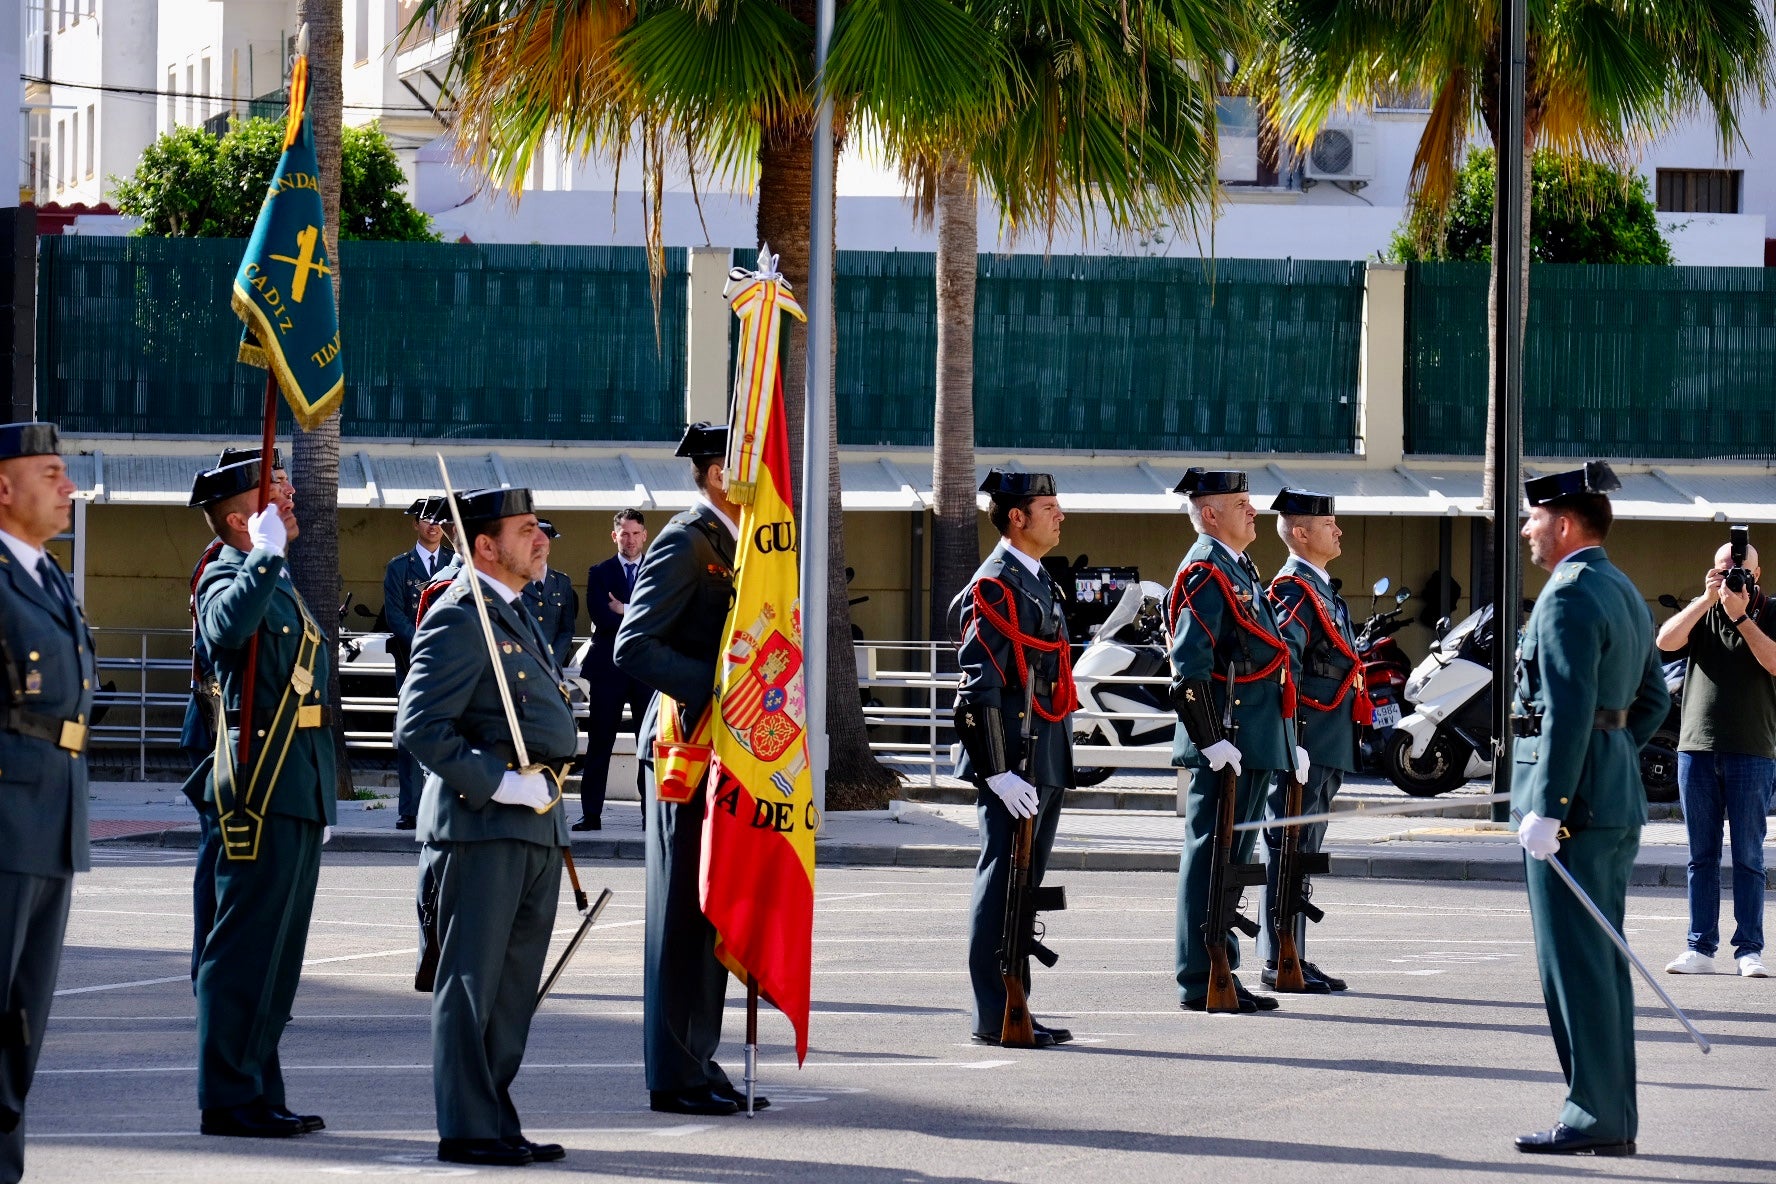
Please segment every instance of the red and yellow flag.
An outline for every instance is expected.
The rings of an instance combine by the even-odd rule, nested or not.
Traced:
[[[731,271],[731,305],[741,322],[728,466],[730,497],[741,505],[733,603],[724,633],[726,649],[718,667],[711,781],[702,844],[701,897],[703,910],[717,931],[717,955],[739,978],[756,980],[760,995],[787,1016],[795,1027],[798,1061],[807,1054],[814,888],[814,839],[819,825],[807,752],[798,555],[777,343],[779,312],[806,319],[775,267],[775,258],[761,251],[759,271]]]

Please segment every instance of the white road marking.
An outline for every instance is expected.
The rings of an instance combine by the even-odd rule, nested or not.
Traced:
[[[759,1062],[759,1068],[812,1070],[817,1069],[882,1069],[899,1068],[983,1070],[1016,1063],[1000,1060],[937,1061],[810,1061],[799,1067],[793,1062]],[[112,1074],[157,1075],[195,1073],[196,1065],[170,1065],[166,1066],[127,1066],[69,1069],[37,1069],[37,1076],[88,1076]],[[283,1072],[432,1072],[433,1066],[430,1061],[422,1063],[282,1065]],[[527,1063],[523,1066],[526,1071],[637,1070],[645,1068],[644,1062]]]
[[[679,1138],[712,1129],[712,1124],[684,1124],[657,1127],[534,1128],[532,1133],[568,1137],[636,1134],[656,1137]],[[30,1140],[130,1139],[141,1138],[202,1138],[196,1128],[175,1131],[89,1132],[31,1132],[26,1137]],[[371,1137],[384,1138],[418,1137],[430,1140],[438,1138],[435,1128],[363,1130],[329,1126],[327,1134],[367,1138]],[[434,1156],[422,1157],[396,1156],[381,1157],[390,1162],[437,1162]]]

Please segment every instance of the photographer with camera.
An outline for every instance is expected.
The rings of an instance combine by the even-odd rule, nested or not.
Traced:
[[[1735,931],[1732,939],[1739,976],[1769,977],[1762,960],[1765,883],[1764,842],[1773,779],[1776,775],[1776,607],[1757,585],[1759,566],[1745,527],[1734,527],[1706,575],[1704,593],[1666,622],[1655,642],[1666,653],[1688,648],[1688,664],[1683,696],[1678,771],[1680,798],[1689,838],[1688,886],[1689,926],[1686,951],[1666,966],[1669,973],[1714,974],[1714,956],[1719,944],[1720,864],[1723,821],[1731,839]]]

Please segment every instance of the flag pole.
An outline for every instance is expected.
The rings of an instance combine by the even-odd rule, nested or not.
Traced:
[[[748,972],[747,979],[747,1004],[745,1062],[746,1111],[748,1118],[755,1117],[754,1102],[757,1064],[758,988],[756,978]]]
[[[269,506],[276,433],[276,399],[277,385],[274,371],[268,364],[266,382],[257,511],[262,512]],[[237,748],[237,763],[241,768],[248,765],[254,703],[259,634],[256,629],[248,641],[246,662],[242,678],[240,721]]]

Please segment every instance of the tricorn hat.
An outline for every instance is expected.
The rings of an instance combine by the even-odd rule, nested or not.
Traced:
[[[699,421],[688,425],[675,453],[677,457],[695,458],[726,456],[729,429],[727,424],[712,424],[706,421]]]
[[[1053,474],[1037,472],[1009,471],[993,468],[988,473],[978,490],[1000,499],[1015,500],[1033,497],[1056,496],[1056,486]]]
[[[1272,502],[1270,509],[1283,515],[1328,516],[1335,513],[1333,495],[1314,492],[1285,487]]]
[[[444,495],[436,494],[423,499],[417,517],[424,521],[449,528],[452,524],[449,499]],[[461,502],[459,494],[458,506]]]
[[[550,520],[539,518],[538,523],[539,529],[551,540],[560,538],[560,532]]]
[[[38,421],[26,421],[0,426],[0,460],[42,455],[59,455],[59,436],[57,426],[53,423]]]
[[[490,521],[535,512],[531,491],[527,488],[488,488],[459,494],[459,506],[464,524]]]
[[[262,455],[262,448],[244,448],[226,447],[222,451],[216,463],[216,467],[220,468],[247,460],[259,460]],[[272,454],[273,470],[284,470],[285,466],[280,449],[274,448]]]
[[[1601,495],[1621,488],[1621,483],[1606,462],[1590,461],[1581,468],[1525,480],[1525,496],[1531,506],[1544,506],[1563,498],[1584,494]]]
[[[1248,492],[1248,476],[1244,471],[1221,470],[1208,470],[1192,466],[1186,472],[1173,491],[1193,497]]]
[[[261,469],[259,458],[255,457],[200,472],[194,479],[188,506],[193,507],[205,507],[258,488],[260,483]]]

